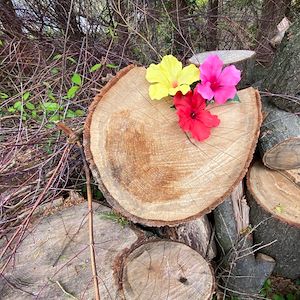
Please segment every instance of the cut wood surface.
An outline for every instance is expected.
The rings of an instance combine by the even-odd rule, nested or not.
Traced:
[[[191,139],[180,129],[175,111],[171,108],[172,98],[162,101],[151,101],[148,95],[149,85],[145,78],[146,68],[130,66],[121,71],[96,97],[90,108],[84,131],[85,152],[92,171],[105,197],[115,209],[133,221],[152,226],[174,225],[200,217],[215,208],[232,190],[239,182],[245,174],[252,157],[257,141],[261,121],[260,100],[259,93],[252,88],[245,89],[239,92],[240,103],[230,103],[220,106],[211,106],[210,111],[221,119],[220,126],[213,129],[210,138],[203,142],[197,142]]]
[[[157,241],[155,242],[149,242],[142,245],[130,252],[123,262],[122,291],[126,299],[130,300],[143,299],[159,299],[178,300],[197,299],[206,300],[211,299],[214,288],[214,277],[210,266],[201,255],[186,245],[180,243],[168,241]]]
[[[259,225],[254,232],[255,243],[271,244],[260,251],[276,259],[276,265],[274,271],[276,274],[294,279],[300,276],[300,187],[284,175],[277,171],[268,169],[260,162],[256,162],[249,171],[247,179],[248,196],[251,208],[250,213],[250,221],[253,226]]]
[[[94,299],[94,289],[90,261],[90,256],[88,234],[88,208],[86,203],[68,208],[44,218],[33,226],[17,251],[14,262],[14,267],[6,271],[5,278],[0,278],[0,295],[1,300],[22,299],[69,299],[68,293],[77,299]],[[120,299],[118,293],[118,285],[114,279],[113,268],[116,258],[126,249],[131,247],[138,239],[140,234],[128,227],[123,228],[118,224],[103,218],[103,213],[112,211],[100,205],[94,204],[94,225],[95,253],[101,299]]]
[[[300,118],[298,115],[282,110],[271,104],[265,99],[263,99],[263,110],[266,116],[262,124],[259,142],[259,148],[263,162],[268,168],[282,170],[300,168]]]
[[[201,53],[198,53],[192,56],[189,60],[189,62],[194,64],[198,66],[210,55],[218,55],[225,65],[238,63],[249,59],[254,57],[255,56],[255,52],[254,51],[246,50],[217,50],[215,51],[209,51]]]

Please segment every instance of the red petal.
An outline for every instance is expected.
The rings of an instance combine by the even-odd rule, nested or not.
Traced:
[[[202,95],[195,90],[194,91],[192,98],[192,107],[197,110],[198,110],[201,109],[199,110],[205,109],[206,105],[205,99],[202,96]]]
[[[190,129],[190,131],[193,137],[194,138],[199,141],[202,141],[206,139],[210,136],[210,129],[204,125],[201,121],[196,121],[192,123],[194,124],[193,125]]]
[[[202,122],[205,126],[210,127],[216,127],[220,124],[220,120],[219,119],[216,115],[212,115],[209,111],[205,110],[201,110],[203,111],[197,112],[197,120]]]

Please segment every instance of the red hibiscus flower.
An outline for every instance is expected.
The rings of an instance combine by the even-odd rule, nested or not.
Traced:
[[[185,96],[180,92],[176,93],[174,99],[174,103],[177,110],[177,114],[179,118],[179,124],[182,129],[187,132],[190,132],[193,138],[199,141],[202,141],[206,139],[210,136],[210,129],[219,125],[220,121],[216,115],[212,115],[206,108],[205,100],[198,92],[189,91]]]

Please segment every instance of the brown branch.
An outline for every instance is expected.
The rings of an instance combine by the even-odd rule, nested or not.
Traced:
[[[93,218],[92,197],[91,182],[90,171],[84,154],[83,147],[77,136],[75,132],[63,123],[56,123],[57,127],[63,131],[69,138],[69,142],[76,143],[80,151],[83,161],[86,178],[87,196],[89,212],[89,241],[91,261],[91,264],[93,276],[95,295],[96,300],[100,300],[100,296],[99,289],[97,271],[96,267],[95,254],[94,246],[93,223]]]

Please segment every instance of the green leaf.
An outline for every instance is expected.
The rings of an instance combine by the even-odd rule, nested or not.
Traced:
[[[90,72],[94,72],[101,68],[102,66],[101,62],[100,64],[99,62],[98,64],[96,64],[89,69]]]
[[[234,96],[234,98],[228,100],[227,103],[240,103],[241,102],[237,94]]]
[[[26,91],[28,92],[26,92],[22,95],[22,99],[25,101],[28,100],[30,96],[30,92]]]
[[[6,94],[6,93],[0,92],[0,98],[2,99],[6,99],[10,97]]]
[[[67,60],[69,60],[71,63],[76,64],[76,61],[73,57],[69,56],[68,55]]]
[[[55,101],[56,101],[56,100],[52,91],[50,90],[48,90],[48,96],[50,100]]]
[[[23,109],[23,105],[21,101],[18,101],[14,103],[13,107],[17,110],[21,111]]]
[[[85,115],[85,112],[83,110],[79,110],[79,109],[75,111],[76,116],[81,117]]]
[[[106,64],[106,67],[113,69],[115,69],[119,67],[114,64]]]
[[[76,73],[74,73],[71,79],[72,82],[77,85],[81,85],[82,84],[82,80],[80,74]]]
[[[68,109],[67,112],[66,117],[68,118],[72,118],[76,117],[76,113],[72,110]]]
[[[60,116],[61,115],[56,114],[52,116],[49,118],[50,123],[51,122],[57,122],[61,119]]]
[[[76,94],[80,87],[76,85],[74,86],[73,86],[68,90],[67,95],[67,99],[71,99],[75,97]]]
[[[30,102],[26,102],[25,104],[26,108],[30,110],[34,110],[35,109],[35,105],[34,104]]]
[[[44,109],[44,110],[49,111],[55,111],[59,110],[60,107],[58,103],[52,102],[46,102],[42,104],[42,105]]]
[[[37,111],[36,110],[32,110],[31,115],[33,119],[36,119],[37,115]]]
[[[61,59],[62,55],[63,54],[58,54],[54,56],[52,60],[57,60]]]
[[[273,295],[272,299],[275,300],[285,300],[283,296],[281,295],[276,294],[274,295]]]
[[[277,204],[279,205],[275,206],[275,208],[274,208],[276,212],[280,214],[281,213],[282,213],[284,209],[283,208],[281,204]]]
[[[4,43],[1,39],[0,41],[0,46],[3,46],[4,44]]]
[[[12,113],[16,112],[16,109],[12,106],[8,108],[8,112]]]
[[[51,69],[51,73],[54,75],[59,73],[59,69],[55,67]]]
[[[286,294],[286,299],[289,300],[296,300],[296,296],[292,294],[288,294],[287,296]]]

